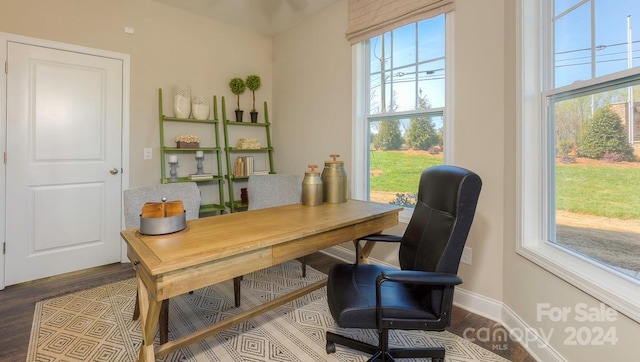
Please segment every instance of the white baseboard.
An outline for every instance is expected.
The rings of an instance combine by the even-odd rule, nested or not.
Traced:
[[[567,360],[551,346],[539,332],[532,328],[524,321],[512,310],[508,306],[503,304],[502,307],[502,324],[509,330],[511,335],[517,337],[526,350],[538,361],[549,361],[566,362]]]
[[[507,333],[519,341],[524,348],[538,361],[549,361],[566,362],[566,359],[561,355],[551,346],[544,339],[537,331],[528,325],[512,310],[508,306],[501,302],[458,287],[455,291],[454,300],[454,305],[486,318],[496,321],[505,327]],[[335,246],[321,252],[346,262],[353,263],[355,259],[355,253],[349,249],[339,246]],[[385,265],[389,264],[373,258],[368,258],[371,264]],[[496,343],[501,342],[498,339]]]
[[[353,263],[355,259],[355,253],[348,249],[341,246],[335,246],[325,249],[320,252],[331,256],[344,262]]]
[[[495,321],[499,323],[506,329],[505,332],[520,343],[529,353],[533,357],[539,361],[549,361],[566,362],[566,359],[559,354],[537,331],[528,325],[516,313],[503,303],[498,301],[464,289],[457,286],[455,291],[454,300],[454,305],[476,314]],[[500,343],[499,332],[495,342]]]
[[[490,298],[485,297],[481,295],[464,289],[460,287],[456,287],[454,297],[454,305],[458,306],[476,314],[495,321],[501,321],[503,304],[500,302]]]

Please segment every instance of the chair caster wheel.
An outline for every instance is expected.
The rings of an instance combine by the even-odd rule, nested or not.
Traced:
[[[432,358],[432,360],[430,361],[435,362],[444,362],[444,359],[442,358],[443,359],[439,358]]]
[[[336,347],[335,343],[331,342],[327,342],[326,345],[326,350],[327,354],[335,353],[336,351]]]

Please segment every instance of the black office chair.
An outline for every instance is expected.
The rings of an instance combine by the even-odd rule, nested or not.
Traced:
[[[425,169],[421,175],[415,209],[403,236],[376,234],[359,239],[381,242],[400,242],[399,257],[400,270],[390,267],[365,264],[338,264],[332,267],[328,277],[327,292],[330,311],[338,326],[345,328],[377,329],[379,340],[376,346],[330,332],[326,333],[326,353],[334,353],[338,344],[371,354],[369,361],[392,361],[396,358],[424,358],[431,357],[433,361],[444,360],[445,352],[444,347],[424,348],[388,348],[388,334],[391,329],[443,331],[450,323],[454,290],[454,286],[462,283],[461,279],[456,275],[467,236],[473,220],[482,184],[480,177],[471,171],[455,166],[442,165]]]

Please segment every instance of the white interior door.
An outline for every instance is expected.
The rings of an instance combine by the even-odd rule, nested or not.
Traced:
[[[120,261],[121,185],[121,155],[123,104],[123,60],[8,41],[7,107],[6,220],[5,284],[8,285],[99,265]]]

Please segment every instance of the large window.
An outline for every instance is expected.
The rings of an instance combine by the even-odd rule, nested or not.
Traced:
[[[358,91],[360,95],[359,100],[355,133],[361,142],[356,142],[355,156],[361,175],[355,189],[365,191],[357,197],[373,201],[397,204],[413,209],[420,173],[426,167],[443,163],[443,155],[446,151],[444,135],[445,131],[444,117],[446,100],[445,87],[446,62],[445,15],[439,16],[403,26],[370,39],[356,46],[359,81]]]
[[[521,240],[519,252],[633,318],[640,321],[640,185],[640,33],[633,35],[632,28],[640,29],[640,5],[626,0],[520,0],[522,34],[520,44],[522,84],[520,137],[521,153]]]

